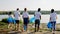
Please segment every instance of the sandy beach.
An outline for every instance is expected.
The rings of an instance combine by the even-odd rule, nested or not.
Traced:
[[[0,31],[0,34],[52,34],[52,32],[48,29],[46,25],[48,24],[42,23],[41,22],[40,29],[38,32],[34,32],[34,27],[33,26],[35,25],[30,24],[29,23],[27,32],[23,32],[13,31],[7,31],[7,29],[6,29],[3,31],[4,30]],[[55,34],[60,34],[60,24],[56,24],[56,29]],[[20,29],[22,29],[21,27]]]

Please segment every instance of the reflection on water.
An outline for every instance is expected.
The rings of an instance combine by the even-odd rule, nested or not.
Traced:
[[[41,22],[42,23],[48,23],[49,21],[49,17],[51,16],[47,15],[42,15]],[[8,18],[8,15],[0,15],[0,21],[5,18]],[[57,15],[57,23],[60,23],[60,15]],[[29,15],[30,18],[34,16],[35,15]],[[22,16],[21,14],[21,18],[22,20]]]

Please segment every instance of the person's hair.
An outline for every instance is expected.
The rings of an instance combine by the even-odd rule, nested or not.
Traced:
[[[55,12],[54,11],[54,9],[51,9],[51,13]]]
[[[11,13],[13,12],[9,12],[9,15],[13,14]]]
[[[20,8],[17,8],[17,12],[19,9]]]
[[[42,8],[38,8],[38,13],[41,9]]]
[[[28,10],[26,9],[28,8],[24,8],[24,11]]]

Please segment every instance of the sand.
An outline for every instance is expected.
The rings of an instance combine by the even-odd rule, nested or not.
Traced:
[[[22,32],[14,31],[10,31],[6,33],[4,32],[0,32],[0,34],[52,34],[51,30],[50,32],[49,30],[46,25],[47,24],[41,24],[40,27],[40,31],[36,32],[34,32],[34,26],[33,28],[34,25],[29,24],[28,27],[28,31],[26,32]],[[60,34],[60,24],[58,24],[57,23],[56,28],[55,34]]]

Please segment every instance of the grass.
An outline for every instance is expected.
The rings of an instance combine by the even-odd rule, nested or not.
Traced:
[[[10,31],[7,29],[8,25],[8,24],[3,22],[0,22],[0,31]],[[41,23],[40,28],[41,26],[40,30],[43,31],[50,31],[50,29],[48,29],[45,23]],[[33,31],[35,29],[31,27],[33,26],[31,25],[32,26],[28,29],[31,31]],[[60,27],[56,27],[56,31],[60,31]],[[22,22],[20,27],[21,31],[23,27]],[[55,25],[58,26],[60,26],[60,24]]]
[[[7,28],[7,25],[9,24],[2,22],[0,22],[0,28]]]

